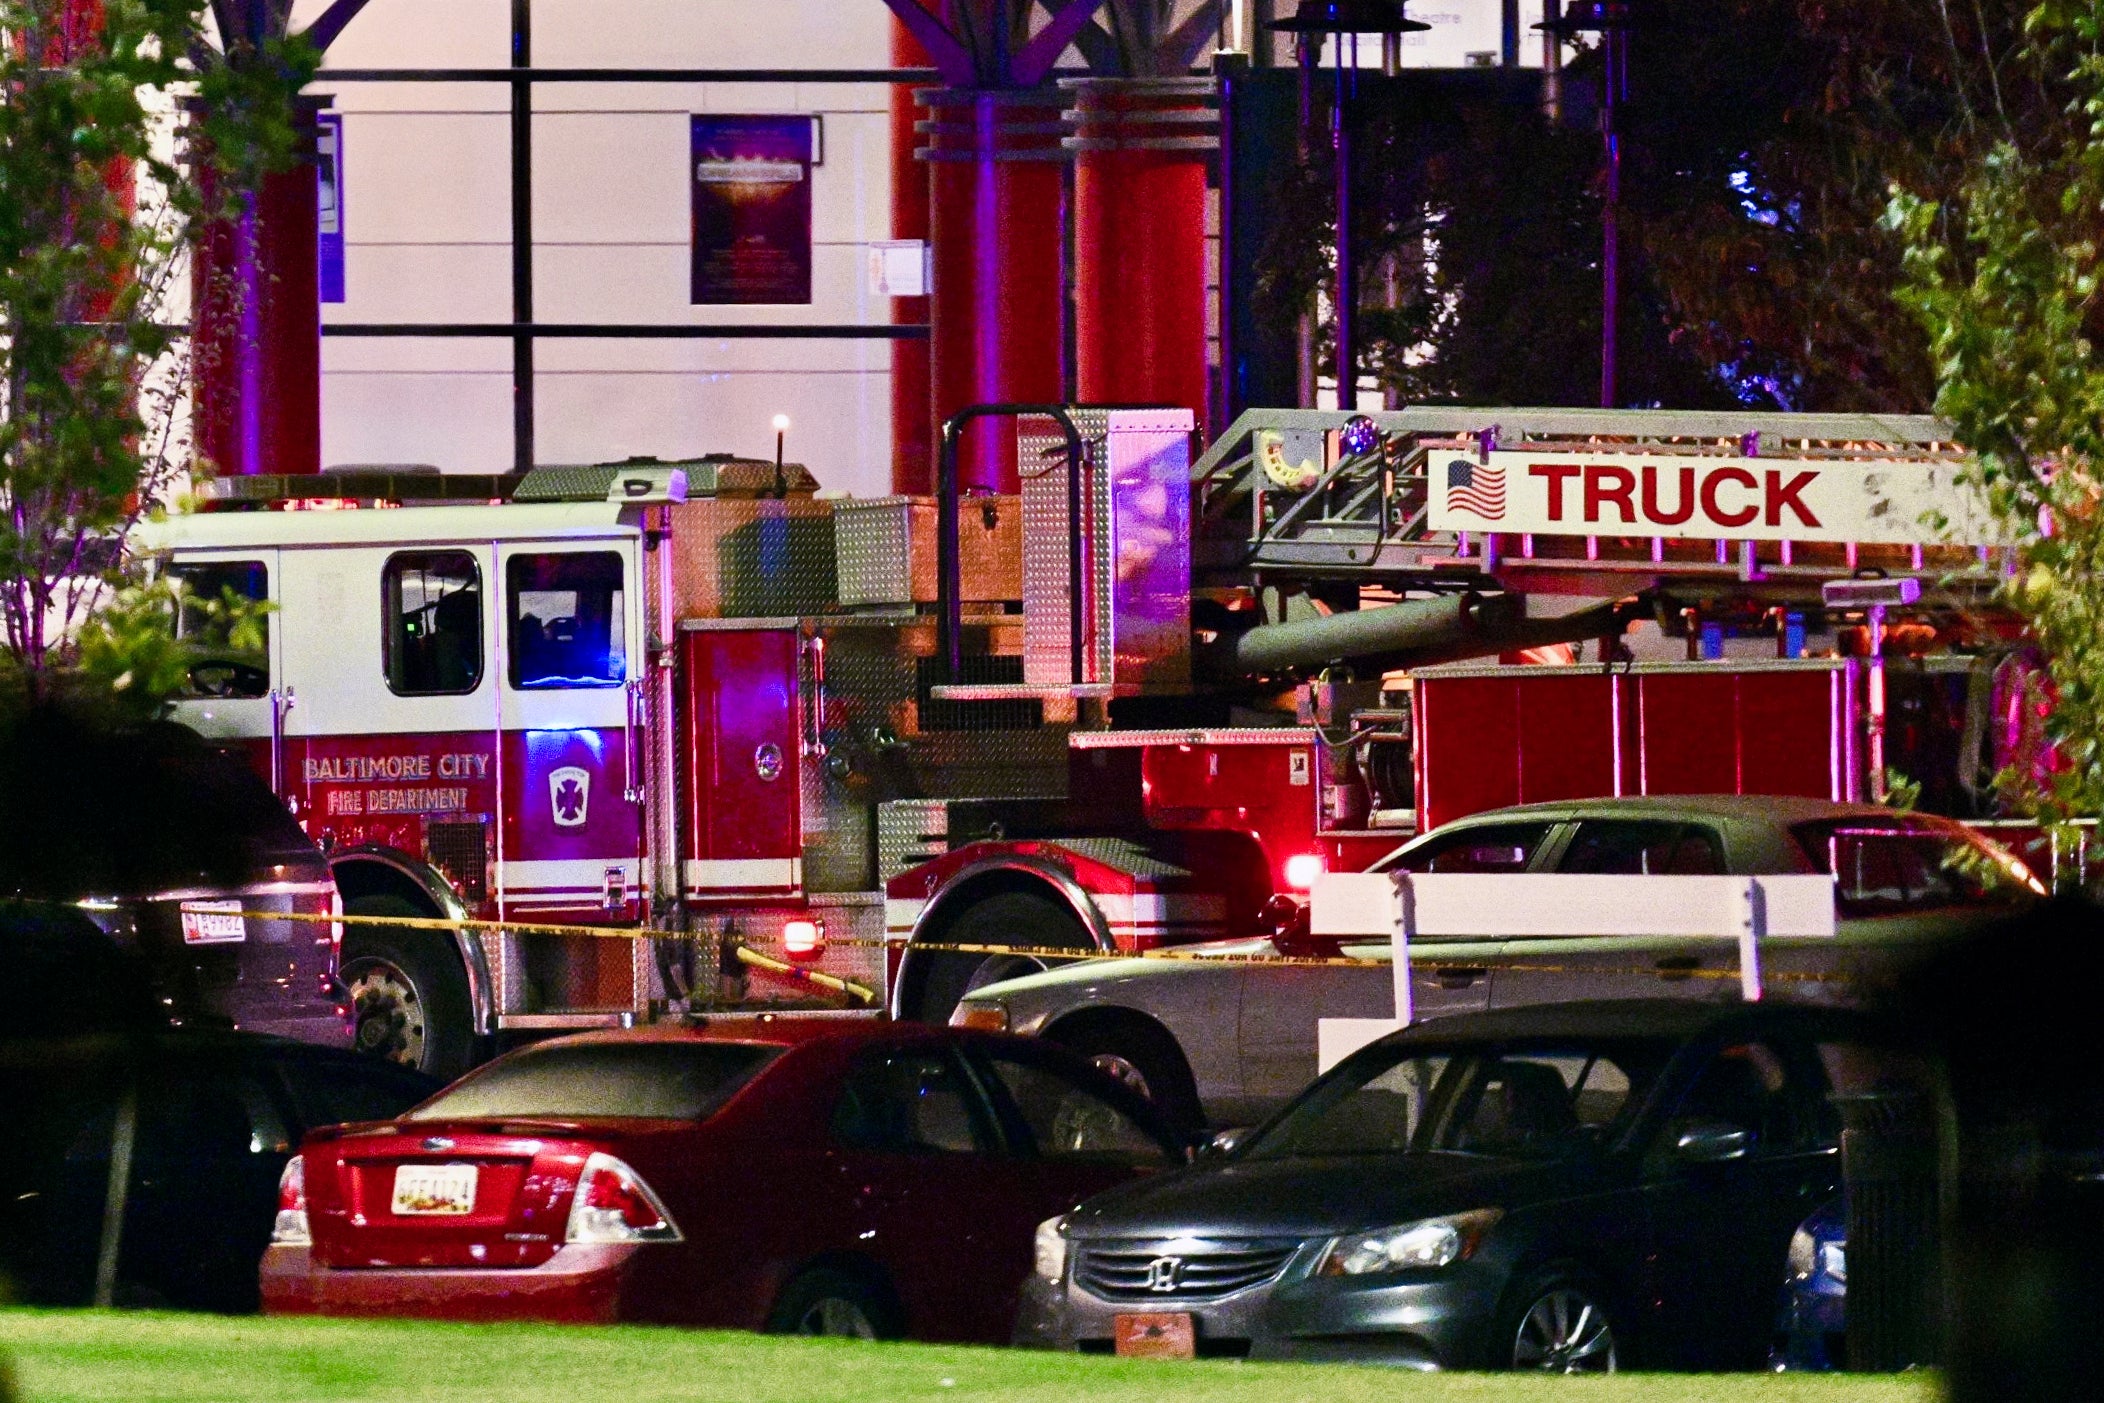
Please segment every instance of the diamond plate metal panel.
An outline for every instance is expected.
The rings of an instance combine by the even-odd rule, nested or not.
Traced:
[[[1033,685],[1108,684],[1141,690],[1180,690],[1189,681],[1189,439],[1193,419],[1181,410],[1075,410],[1073,416],[1086,448],[1079,493],[1082,524],[1082,581],[1070,580],[1069,546],[1075,531],[1069,515],[1065,439],[1050,419],[1028,418],[1018,424],[1018,442],[1023,481],[1024,681]],[[1082,610],[1083,656],[1077,677],[1072,654],[1071,629],[1074,609]]]
[[[896,606],[935,602],[938,596],[938,516],[936,499],[923,496],[894,496],[834,502],[839,557],[840,602],[848,607]],[[964,502],[959,518],[959,562],[962,597],[968,602],[990,603],[1021,600],[1022,514],[1020,500],[1012,496],[979,496]]]
[[[940,856],[948,850],[949,801],[941,799],[907,799],[887,802],[878,806],[877,814],[879,883],[887,883],[903,871]]]
[[[834,503],[835,534],[840,604],[849,607],[911,604],[915,599],[911,534],[912,498],[903,495]]]
[[[672,508],[675,604],[680,618],[761,617],[808,614],[831,610],[837,598],[833,502],[794,498],[785,500],[707,499],[689,501]]]

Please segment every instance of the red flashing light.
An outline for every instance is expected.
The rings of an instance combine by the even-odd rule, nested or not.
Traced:
[[[784,924],[782,932],[782,944],[785,952],[792,960],[813,960],[822,956],[825,948],[824,928],[821,922],[808,919],[793,919]]]
[[[1284,868],[1285,879],[1288,886],[1301,891],[1309,890],[1326,872],[1326,860],[1321,853],[1298,853],[1287,858]]]

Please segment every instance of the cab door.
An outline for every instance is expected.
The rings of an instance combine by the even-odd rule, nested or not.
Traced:
[[[689,620],[681,625],[680,650],[685,822],[684,885],[687,901],[704,904],[799,896],[803,890],[802,766],[807,725],[802,682],[806,644],[796,619]]]
[[[1585,934],[1581,920],[1575,920],[1571,936],[1519,938],[1503,943],[1496,975],[1495,1005],[1500,1008],[1577,1000],[1629,998],[1733,999],[1738,995],[1736,943],[1697,933],[1672,936],[1602,936]],[[1602,875],[1721,875],[1727,870],[1722,836],[1708,823],[1668,818],[1583,818],[1553,861],[1557,872]]]
[[[184,593],[176,622],[177,637],[194,654],[183,695],[175,702],[174,719],[213,741],[239,744],[253,764],[283,794],[285,723],[292,696],[284,681],[282,622],[267,611],[246,628],[230,628],[229,600],[278,606],[283,596],[279,553],[276,549],[185,551],[162,564],[160,573],[179,582]],[[260,641],[243,636],[252,631],[261,633]]]
[[[636,721],[643,695],[646,656],[636,540],[628,537],[500,544],[496,555],[498,610],[498,712],[504,803],[498,876],[500,900],[507,918],[639,921],[648,904],[643,854],[644,791],[648,760]]]

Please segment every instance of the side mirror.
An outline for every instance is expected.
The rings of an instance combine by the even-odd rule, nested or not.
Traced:
[[[1241,1148],[1251,1133],[1251,1127],[1238,1127],[1223,1130],[1201,1139],[1195,1147],[1193,1158],[1197,1161],[1213,1161],[1230,1157]]]
[[[1730,1122],[1708,1119],[1690,1119],[1678,1122],[1672,1127],[1674,1161],[1684,1165],[1715,1164],[1743,1158],[1751,1151],[1755,1140],[1754,1133]]]

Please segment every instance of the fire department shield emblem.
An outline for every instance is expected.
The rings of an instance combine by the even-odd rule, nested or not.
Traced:
[[[581,767],[565,766],[553,770],[548,776],[553,822],[558,828],[578,828],[585,826],[589,801],[590,773]]]

